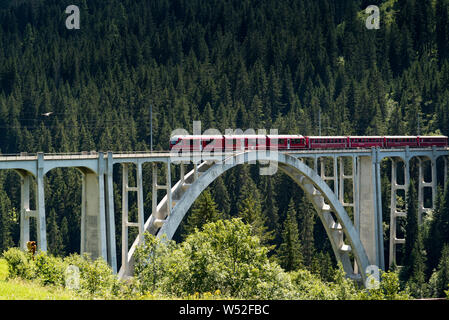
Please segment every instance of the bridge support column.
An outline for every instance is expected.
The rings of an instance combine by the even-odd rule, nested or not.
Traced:
[[[320,166],[321,168],[320,173],[320,177],[325,181],[332,181],[333,185],[332,189],[337,196],[337,198],[339,193],[338,190],[338,176],[337,171],[338,173],[337,164],[337,157],[333,156],[333,163],[332,176],[326,176],[325,163],[323,158],[320,158]]]
[[[103,153],[99,152],[99,170],[98,174],[87,170],[82,170],[83,174],[82,183],[82,198],[81,235],[81,254],[88,253],[91,257],[94,260],[101,257],[108,262],[107,249],[106,224],[105,203],[104,169],[104,158]]]
[[[443,186],[445,190],[446,187],[447,178],[448,164],[447,157],[445,156],[443,156],[444,164],[444,181]]]
[[[172,197],[171,174],[171,163],[170,159],[168,159],[167,164],[167,179],[166,185],[167,191],[167,217],[169,217],[172,209]]]
[[[30,210],[30,188],[32,177],[30,173],[24,172],[20,172],[21,180],[21,199],[20,222],[20,248],[23,250],[27,250],[27,242],[30,241],[30,217],[36,217],[36,210]]]
[[[352,171],[350,175],[345,175],[344,157],[340,157],[339,160],[339,180],[338,197],[341,204],[345,207],[355,207],[356,191],[356,178],[355,180],[356,172],[356,157],[352,157]],[[352,203],[346,203],[344,198],[345,190],[345,180],[351,180],[352,186]]]
[[[152,163],[152,216],[156,218],[157,218],[157,193],[158,189],[157,180],[157,168],[155,163]]]
[[[370,264],[383,268],[382,257],[383,251],[382,240],[383,242],[382,230],[379,226],[379,222],[382,218],[381,207],[379,207],[377,194],[379,189],[378,186],[379,180],[376,160],[374,155],[370,157],[366,156],[362,156],[358,158],[358,174],[357,172],[358,182],[357,199],[359,212],[356,223],[356,229],[359,230],[360,239],[364,247],[369,260]]]
[[[105,176],[106,182],[105,186],[106,198],[106,206],[107,242],[107,246],[108,250],[107,252],[108,262],[112,268],[113,272],[117,274],[117,257],[116,250],[115,227],[114,200],[113,181],[113,156],[112,152],[108,152],[107,157],[107,170]]]
[[[37,246],[39,251],[47,252],[46,226],[45,213],[45,205],[44,182],[44,153],[38,153],[37,170],[37,175],[36,180],[37,184],[36,193],[36,212],[37,226],[36,230],[37,234]]]
[[[392,265],[397,263],[396,258],[397,254],[397,250],[396,246],[399,244],[404,244],[406,239],[397,239],[397,217],[406,217],[406,212],[402,211],[398,211],[397,204],[397,190],[404,190],[405,198],[407,195],[408,187],[410,179],[409,176],[409,159],[403,160],[404,164],[404,185],[399,185],[397,181],[397,166],[398,162],[395,158],[391,158],[392,162],[391,167],[391,191],[390,214],[390,232],[389,255],[389,264],[390,268]]]
[[[422,159],[418,156],[419,164],[419,168],[418,191],[418,220],[420,224],[423,220],[423,213],[427,213],[430,210],[434,210],[435,206],[437,187],[436,159],[430,159],[431,163],[431,182],[426,182],[424,178],[423,169],[423,163]],[[432,206],[427,208],[425,207],[424,198],[424,188],[431,188],[432,192]]]
[[[122,267],[125,271],[125,274],[129,274],[129,255],[128,246],[129,242],[128,237],[128,227],[138,227],[138,238],[140,244],[144,239],[143,234],[145,230],[144,225],[144,209],[143,188],[143,184],[142,163],[138,161],[136,164],[136,187],[129,187],[129,168],[128,163],[123,163],[122,168],[122,240]],[[137,222],[129,222],[129,201],[128,192],[132,191],[137,192],[137,207],[138,211],[137,218]]]

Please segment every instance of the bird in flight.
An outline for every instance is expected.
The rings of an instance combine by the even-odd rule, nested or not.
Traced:
[[[41,114],[44,116],[48,116],[47,117],[51,115],[53,112],[49,112]]]

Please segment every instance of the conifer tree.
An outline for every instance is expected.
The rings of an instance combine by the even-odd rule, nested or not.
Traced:
[[[205,190],[194,203],[191,214],[187,217],[187,221],[184,227],[184,238],[188,235],[193,232],[197,229],[201,230],[203,225],[209,222],[214,222],[222,218],[222,213],[218,211],[217,206],[211,195],[210,191]]]
[[[439,186],[437,189],[436,201],[432,215],[432,219],[430,222],[428,233],[425,239],[425,246],[427,254],[427,270],[431,272],[437,267],[443,244],[440,240],[439,233],[439,221],[441,216],[441,212],[443,201],[443,191]]]
[[[12,222],[10,218],[10,212],[12,209],[10,201],[5,191],[0,189],[0,252],[2,252],[10,247],[14,245],[11,233],[11,226]]]
[[[299,269],[303,263],[302,251],[298,227],[297,216],[293,199],[291,199],[288,207],[287,216],[283,224],[282,233],[282,242],[278,250],[277,256],[281,266],[287,271],[291,271]]]
[[[437,268],[432,275],[429,282],[432,287],[433,285],[432,292],[432,296],[438,298],[445,297],[445,292],[449,287],[449,245],[445,244],[441,252],[441,257]]]
[[[301,205],[299,213],[300,223],[300,239],[302,247],[302,254],[305,267],[311,267],[313,258],[315,253],[314,233],[315,217],[315,210],[313,206],[303,193],[301,200]]]
[[[61,235],[60,229],[58,225],[57,220],[56,213],[54,209],[51,209],[48,218],[49,220],[47,228],[48,232],[48,244],[49,252],[54,255],[62,255],[63,253],[64,248],[63,239]]]
[[[425,282],[425,255],[422,234],[418,219],[417,195],[413,180],[411,178],[407,194],[407,214],[405,230],[404,261],[404,267],[401,271],[401,277],[403,281],[408,282],[415,296],[422,296],[423,294],[422,288]]]
[[[274,189],[274,181],[271,180],[274,179],[270,176],[265,178],[265,183],[263,192],[264,196],[263,207],[263,214],[267,220],[267,226],[269,230],[273,232],[273,236],[275,241],[275,243],[279,243],[280,238],[278,209],[276,201],[276,192]]]
[[[214,181],[212,191],[214,195],[214,199],[216,203],[218,208],[223,214],[223,218],[227,218],[230,217],[230,213],[231,207],[230,203],[231,201],[229,193],[225,184],[223,180],[222,176],[220,176]]]

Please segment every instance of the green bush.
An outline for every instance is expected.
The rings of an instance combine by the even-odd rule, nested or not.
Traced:
[[[407,291],[401,291],[399,276],[397,271],[390,271],[386,272],[381,272],[381,277],[380,281],[379,286],[371,289],[366,289],[362,290],[359,294],[359,299],[366,300],[407,300],[411,299],[410,293]]]
[[[67,265],[62,258],[56,257],[49,255],[44,252],[39,252],[35,257],[36,274],[36,278],[44,285],[49,285],[64,286],[65,282],[65,278],[64,276]]]
[[[120,297],[122,293],[121,291],[127,291],[126,288],[122,288],[123,284],[119,281],[108,264],[101,258],[92,261],[88,255],[81,256],[76,254],[72,254],[64,259],[66,266],[72,265],[79,268],[80,275],[80,279],[78,291],[82,296],[89,297],[111,298],[116,297]]]
[[[145,233],[145,239],[144,243],[137,247],[135,253],[135,262],[134,275],[138,282],[138,289],[141,294],[146,294],[160,290],[161,281],[171,261],[170,257],[176,246],[175,242],[164,239],[157,238],[149,233]]]
[[[35,275],[35,267],[30,255],[26,252],[18,248],[11,248],[4,252],[3,251],[3,256],[7,262],[8,266],[8,271],[10,279],[11,278],[19,277],[25,279],[33,279]]]
[[[220,292],[220,297],[244,299],[287,299],[295,297],[295,290],[289,275],[276,263],[269,261],[266,248],[260,245],[259,239],[251,234],[251,226],[243,223],[240,219],[222,220],[204,225],[202,230],[189,235],[183,243],[176,245],[172,242],[160,241],[147,233],[146,242],[136,251],[137,255],[135,267],[135,274],[138,279],[143,292],[155,294],[162,293],[166,295],[180,297],[189,297],[214,292]]]
[[[296,295],[296,299],[307,300],[334,300],[338,297],[331,289],[327,283],[322,281],[319,275],[313,274],[307,270],[298,270],[290,273],[291,278],[293,283]]]

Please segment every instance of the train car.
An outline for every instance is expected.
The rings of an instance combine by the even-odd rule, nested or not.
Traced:
[[[348,139],[348,148],[365,148],[380,147],[380,148],[384,147],[385,140],[384,137],[380,136],[349,136]]]
[[[306,137],[299,135],[268,135],[267,138],[268,149],[285,150],[302,150],[307,148]]]
[[[230,151],[244,150],[245,148],[245,136],[243,135],[224,135],[224,150],[229,152]]]
[[[258,149],[262,150],[266,150],[268,145],[267,142],[267,136],[265,135],[245,135],[244,138],[244,145],[246,150],[258,150]]]
[[[201,151],[202,149],[201,140],[201,136],[186,135],[183,135],[179,136],[175,136],[170,139],[170,150],[175,151],[181,152],[196,151]]]
[[[205,135],[201,136],[201,142],[200,144],[202,149],[200,150],[207,152],[221,152],[223,151],[224,143],[224,136],[222,135]]]
[[[182,140],[182,136],[174,136],[170,138],[169,146],[169,150],[171,150]]]
[[[411,148],[430,147],[434,146],[439,147],[448,147],[448,137],[444,136],[313,136],[291,135],[184,135],[173,136],[170,140],[170,150],[177,150],[186,152],[191,151],[208,151],[210,152],[254,150],[263,150],[270,149],[283,150],[326,149],[341,149],[370,148],[374,147],[385,148],[403,148],[407,146]]]
[[[327,137],[319,136],[309,136],[308,139],[308,148],[311,149],[343,149],[347,148],[348,144],[348,137],[346,136],[325,136]]]
[[[385,136],[385,142],[384,147],[387,148],[403,148],[407,146],[412,147],[418,147],[419,145],[419,141],[417,136]]]
[[[416,139],[420,141],[418,142],[420,147],[429,147],[433,146],[442,147],[447,147],[448,143],[448,137],[446,136],[420,136]]]
[[[212,135],[206,136],[198,135],[182,135],[180,136],[173,136],[170,140],[170,150],[175,151],[183,152],[196,151],[221,151],[223,148],[223,142],[224,138],[220,135]]]

